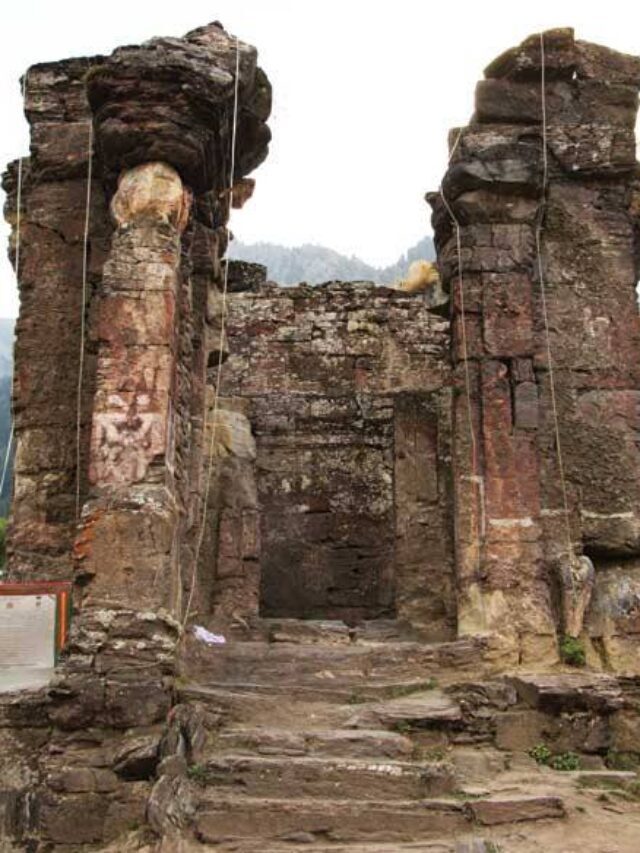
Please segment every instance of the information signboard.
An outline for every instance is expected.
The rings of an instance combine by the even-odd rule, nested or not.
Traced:
[[[59,653],[65,645],[68,634],[70,618],[71,584],[67,582],[39,582],[23,584],[11,583],[0,584],[0,692],[41,687],[50,680]]]

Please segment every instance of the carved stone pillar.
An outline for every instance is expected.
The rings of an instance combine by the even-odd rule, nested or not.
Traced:
[[[139,608],[176,605],[175,571],[176,549],[173,539],[177,521],[174,488],[174,411],[173,396],[176,368],[176,306],[180,276],[181,236],[188,220],[191,198],[176,171],[165,163],[147,163],[123,173],[110,207],[116,229],[103,275],[103,295],[99,309],[97,379],[91,437],[90,480],[94,497],[85,509],[82,532],[75,546],[80,573],[89,584],[87,599],[99,604],[129,604],[134,600]]]
[[[453,301],[454,357],[458,379],[454,432],[456,540],[459,588],[459,632],[485,632],[503,641],[513,661],[536,662],[555,657],[555,630],[579,631],[593,578],[585,577],[578,596],[563,597],[582,551],[593,559],[596,574],[594,600],[600,618],[592,634],[627,631],[636,611],[640,586],[640,453],[637,442],[640,380],[640,324],[637,307],[631,180],[637,172],[634,132],[640,76],[640,59],[575,39],[571,29],[536,34],[492,62],[476,90],[475,111],[469,125],[451,134],[451,161],[443,182],[444,195],[460,226],[460,253],[452,220],[438,193],[431,196],[441,275],[456,297]],[[471,454],[458,273],[462,269],[471,413],[477,453],[474,467]],[[563,458],[564,486],[558,456],[558,434]],[[540,226],[540,259],[534,237]],[[552,377],[558,406],[552,405]],[[546,122],[543,127],[542,73]]]

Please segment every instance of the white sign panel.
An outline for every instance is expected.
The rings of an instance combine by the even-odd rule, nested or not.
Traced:
[[[0,692],[40,686],[48,681],[55,663],[55,638],[56,598],[55,594],[35,594],[31,595],[12,595],[0,596]]]

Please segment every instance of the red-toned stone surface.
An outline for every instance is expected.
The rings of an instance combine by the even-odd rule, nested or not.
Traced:
[[[34,66],[26,73],[25,110],[32,129],[31,157],[24,159],[20,240],[20,314],[17,322],[13,397],[16,445],[15,478],[9,551],[9,568],[13,579],[70,578],[72,570],[70,554],[76,523],[76,484],[79,476],[81,502],[87,490],[88,443],[95,370],[94,334],[87,334],[80,409],[80,470],[77,465],[77,417],[81,312],[90,320],[95,316],[95,291],[108,247],[111,229],[100,181],[94,172],[89,213],[88,282],[86,305],[82,305],[83,236],[85,223],[90,132],[90,114],[84,90],[84,76],[94,59],[80,59]],[[16,235],[17,163],[13,163],[3,179],[8,196],[5,214],[13,229],[11,256],[15,263]]]
[[[616,620],[634,604],[619,587],[619,603],[611,604],[612,585],[604,580],[617,556],[638,554],[640,468],[638,391],[640,387],[640,320],[636,303],[638,210],[633,206],[636,164],[633,138],[640,73],[640,60],[575,40],[571,29],[545,33],[548,182],[542,207],[541,42],[535,35],[494,62],[476,91],[476,110],[469,126],[451,135],[452,157],[442,188],[459,222],[468,356],[480,371],[480,386],[473,379],[470,389],[478,461],[473,468],[467,407],[458,403],[454,420],[454,479],[465,484],[474,473],[482,479],[485,497],[470,514],[485,516],[484,534],[473,540],[482,522],[469,520],[470,489],[461,484],[456,491],[457,564],[461,582],[459,609],[460,629],[498,631],[536,660],[552,652],[556,621],[550,593],[569,557],[551,395],[548,349],[553,358],[561,447],[567,479],[572,551],[590,553],[607,592],[606,605],[597,588],[592,612],[609,611],[608,634],[617,633]],[[453,292],[454,361],[464,360],[455,229],[439,195],[431,195],[440,269]],[[535,241],[536,219],[541,217],[541,259],[549,325],[548,347]],[[595,637],[603,636],[603,614],[589,628]],[[627,583],[635,584],[636,568],[629,562]]]
[[[27,80],[27,111],[32,127],[32,155],[25,169],[16,383],[17,463],[9,568],[12,578],[69,577],[73,559],[77,609],[68,650],[47,690],[0,703],[1,835],[25,849],[182,849],[204,825],[206,839],[259,846],[269,834],[303,843],[332,838],[396,843],[469,830],[471,818],[491,826],[574,814],[553,794],[462,802],[424,799],[426,784],[450,794],[454,781],[447,761],[390,764],[388,755],[368,755],[391,734],[368,726],[408,727],[402,754],[445,747],[458,767],[506,766],[491,746],[519,751],[548,741],[556,754],[576,749],[598,762],[619,752],[640,753],[635,679],[582,675],[527,676],[546,701],[531,700],[531,690],[483,678],[485,668],[556,663],[557,631],[578,635],[593,582],[583,638],[590,663],[637,673],[640,626],[640,453],[638,449],[640,333],[634,288],[640,264],[640,181],[633,139],[640,61],[574,40],[571,30],[546,33],[548,185],[543,206],[540,41],[534,37],[495,61],[477,90],[476,113],[455,144],[442,187],[460,223],[461,252],[443,199],[432,197],[440,271],[453,296],[451,322],[429,310],[429,300],[356,282],[284,289],[253,282],[260,270],[245,267],[232,276],[226,335],[222,333],[221,262],[227,243],[229,159],[236,48],[240,51],[240,106],[235,184],[245,196],[244,175],[266,155],[271,90],[252,49],[213,24],[179,39],[158,39],[102,57],[34,67]],[[176,679],[176,659],[186,599],[192,621],[223,627],[227,643],[200,633],[184,644],[185,672],[206,684]],[[86,305],[80,295],[90,118],[95,130]],[[572,609],[555,594],[567,576],[567,520],[574,550],[589,555]],[[80,311],[88,321],[80,409],[80,467],[75,456]],[[557,455],[549,350],[552,354],[569,511],[565,520]],[[539,222],[549,322],[547,346],[535,236]],[[6,175],[8,220],[16,227],[16,164]],[[276,779],[297,798],[255,800]],[[284,758],[250,752],[252,742],[286,750]],[[344,619],[357,624],[291,621],[288,616]],[[83,514],[77,526],[75,484],[79,469]],[[223,742],[250,754],[220,756]],[[457,633],[489,635],[447,642]]]
[[[241,52],[237,182],[266,155],[271,87],[256,63],[256,49],[232,39],[217,23],[178,39],[166,39],[115,51],[112,56],[53,63],[28,69],[25,106],[31,126],[31,157],[24,160],[19,279],[22,307],[17,329],[15,397],[17,456],[8,568],[11,579],[73,577],[76,607],[70,642],[51,685],[36,697],[15,697],[16,717],[0,727],[4,755],[7,740],[3,735],[31,715],[33,738],[21,749],[20,772],[9,780],[3,763],[0,845],[56,848],[115,845],[136,825],[143,825],[174,697],[176,650],[185,603],[193,584],[194,544],[201,529],[206,364],[219,323],[207,310],[219,283],[229,199],[221,196],[229,181],[230,122],[233,105],[236,44]],[[87,248],[87,301],[82,305],[85,210],[92,120],[95,140]],[[16,232],[17,165],[13,163],[5,177],[7,218]],[[242,516],[244,557],[256,554],[256,533],[248,513]],[[86,318],[84,373],[79,377],[82,310]],[[80,460],[76,457],[78,382],[80,386]],[[167,753],[175,756],[181,731],[179,723]],[[76,507],[76,475],[80,478],[80,518]]]

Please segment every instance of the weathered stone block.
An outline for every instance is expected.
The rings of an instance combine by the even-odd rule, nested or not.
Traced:
[[[168,606],[172,581],[171,571],[175,516],[171,507],[159,505],[151,498],[129,507],[104,507],[97,505],[84,517],[82,529],[74,547],[78,573],[91,582],[86,592],[86,601],[95,605],[115,607],[119,605],[129,608],[133,601],[139,609]]]
[[[127,729],[132,727],[153,725],[164,720],[171,706],[171,697],[169,691],[163,684],[143,679],[140,683],[135,684],[130,681],[107,681],[105,692],[105,715],[108,725],[118,729]]]
[[[100,341],[114,347],[121,348],[135,346],[145,347],[162,346],[170,347],[174,341],[175,313],[175,295],[170,292],[146,292],[142,296],[132,293],[114,293],[106,296],[101,302],[100,319],[97,333]]]
[[[105,803],[103,797],[94,793],[89,793],[56,797],[48,796],[42,803],[40,809],[40,824],[45,838],[56,844],[87,844],[100,842],[104,839],[105,811]]]
[[[478,823],[488,826],[515,822],[565,817],[565,809],[562,800],[557,797],[529,797],[523,796],[510,799],[503,799],[471,801],[468,806],[470,812]]]
[[[534,340],[532,322],[532,286],[529,276],[516,274],[511,276],[493,275],[486,275],[482,277],[483,288],[482,292],[483,300],[482,310],[483,314],[483,338],[487,355],[495,357],[522,357],[532,355],[534,348]]]

